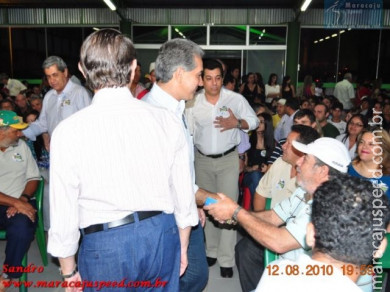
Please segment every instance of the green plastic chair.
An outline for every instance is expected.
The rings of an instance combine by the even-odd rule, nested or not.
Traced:
[[[276,253],[266,248],[265,247],[264,256],[264,267],[265,267],[271,262],[277,259],[278,259],[279,255]],[[271,208],[271,198],[267,198],[266,201],[265,211],[266,210],[270,210]]]
[[[36,199],[37,213],[37,218],[38,220],[35,235],[37,241],[41,256],[43,265],[46,266],[48,265],[47,253],[45,236],[43,224],[43,202],[44,184],[44,180],[42,176],[38,186],[38,187],[34,195]],[[0,230],[0,239],[6,239],[6,230]],[[22,266],[25,267],[27,266],[27,252],[22,260]],[[27,281],[27,273],[23,273],[21,277],[20,276],[20,281],[23,282]],[[19,288],[19,292],[27,292],[27,288],[23,284]]]

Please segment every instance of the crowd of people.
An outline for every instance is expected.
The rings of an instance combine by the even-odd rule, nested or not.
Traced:
[[[306,76],[302,88],[295,88],[290,76],[284,76],[280,85],[276,74],[271,73],[265,85],[261,73],[248,73],[240,79],[239,68],[227,68],[222,60],[203,59],[205,54],[199,46],[189,40],[173,39],[162,45],[155,62],[150,65],[146,83],[142,84],[142,68],[135,58],[135,49],[130,39],[113,29],[103,29],[90,35],[82,44],[79,67],[86,81],[84,86],[70,73],[64,60],[57,56],[49,56],[42,64],[46,80],[41,87],[27,85],[0,73],[3,86],[0,97],[0,223],[8,233],[5,265],[18,267],[32,240],[36,222],[34,195],[41,174],[51,190],[44,197],[45,228],[48,232],[48,252],[59,259],[61,274],[65,282],[83,281],[166,280],[165,291],[201,292],[208,283],[208,266],[219,264],[221,277],[230,279],[237,264],[242,291],[300,291],[306,285],[325,291],[372,291],[373,274],[344,274],[342,266],[349,265],[356,271],[373,260],[373,252],[383,252],[385,245],[381,245],[389,219],[390,177],[390,98],[384,91],[372,90],[366,82],[355,91],[350,72],[335,86],[333,95],[328,95],[311,76]],[[308,265],[331,267],[332,273],[318,277],[290,277],[271,274],[292,265],[304,270]],[[379,200],[384,207],[373,248],[372,244],[374,200]],[[237,203],[241,189],[247,187],[251,195],[250,209],[246,210]],[[280,259],[264,267],[263,253],[266,248],[280,255]],[[1,273],[0,292],[7,290],[3,282],[20,277],[21,273]],[[271,199],[271,210],[265,210],[266,198]],[[237,244],[237,223],[243,238]],[[216,202],[205,206],[208,197]],[[82,291],[77,286],[66,291]],[[115,291],[105,287],[101,291]],[[240,173],[243,178],[239,186]]]

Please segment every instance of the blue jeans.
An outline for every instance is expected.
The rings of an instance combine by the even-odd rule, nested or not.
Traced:
[[[24,256],[27,252],[34,237],[36,226],[37,221],[33,222],[25,215],[19,213],[9,218],[8,218],[6,214],[6,210],[10,207],[1,205],[0,208],[0,227],[5,229],[7,233],[7,240],[5,252],[5,257],[4,266],[7,265],[8,269],[11,267],[20,267],[22,260]],[[18,278],[23,274],[20,272],[4,272],[11,278]],[[35,199],[29,202],[35,209],[36,207]],[[38,219],[36,215],[36,220]]]
[[[263,173],[259,171],[252,171],[254,172],[249,172],[245,173],[243,180],[243,185],[249,188],[251,195],[251,205],[253,204],[253,200],[255,192],[260,180],[263,175]]]
[[[206,257],[203,229],[199,221],[199,224],[192,228],[187,255],[188,255],[188,266],[184,274],[180,279],[180,291],[185,292],[201,292],[205,287],[208,281],[208,274],[209,272]]]
[[[99,291],[168,291],[179,292],[180,252],[180,241],[177,226],[173,215],[164,213],[138,222],[138,216],[135,212],[135,223],[90,234],[84,236],[81,244],[78,261],[81,278],[88,281],[116,281],[120,283],[123,279],[127,288],[103,287]],[[82,291],[97,291],[97,287],[87,287]],[[146,281],[150,281],[150,286],[143,283],[139,284]],[[165,287],[160,282],[166,282]]]

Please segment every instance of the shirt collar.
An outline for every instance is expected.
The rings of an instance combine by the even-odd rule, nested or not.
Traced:
[[[182,100],[179,101],[169,94],[160,88],[156,82],[152,87],[149,98],[153,99],[153,100],[157,106],[158,105],[167,109],[172,112],[174,112],[177,116],[181,116],[183,114],[185,106],[185,102],[186,101]]]
[[[92,104],[100,104],[104,103],[104,104],[108,103],[110,104],[115,100],[137,100],[132,96],[130,91],[128,87],[121,87],[117,88],[103,88],[97,91],[94,96],[92,100]]]

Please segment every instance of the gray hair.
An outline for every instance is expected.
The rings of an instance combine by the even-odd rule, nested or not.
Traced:
[[[54,65],[57,65],[59,71],[64,72],[67,67],[67,66],[63,59],[57,56],[49,56],[49,57],[45,59],[42,65],[42,68],[45,69],[46,69]]]
[[[159,53],[155,63],[155,69],[156,79],[161,82],[165,83],[171,80],[175,71],[181,66],[186,72],[193,70],[196,66],[194,56],[198,56],[202,58],[204,54],[203,50],[199,46],[193,42],[189,40],[176,38],[166,42],[162,46],[159,51]]]

